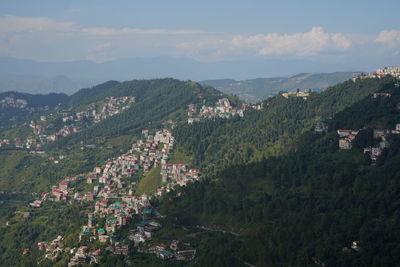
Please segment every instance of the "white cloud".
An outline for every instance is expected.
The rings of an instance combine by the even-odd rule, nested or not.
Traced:
[[[29,17],[6,16],[4,17],[0,17],[0,33],[24,33],[47,32],[69,32],[82,33],[95,36],[105,36],[128,35],[142,34],[155,35],[192,35],[205,33],[204,31],[196,30],[176,30],[154,29],[144,29],[125,27],[120,29],[107,27],[79,27],[71,22],[64,22],[42,17],[35,18]]]
[[[381,50],[387,53],[388,53],[389,50],[392,54],[398,55],[400,52],[400,31],[398,30],[383,30],[385,31],[381,31],[375,39],[375,42],[384,46]]]
[[[132,57],[146,55],[160,56],[169,52],[174,53],[177,51],[174,46],[176,43],[186,39],[191,39],[208,33],[199,30],[183,29],[143,29],[128,27],[121,28],[101,27],[85,27],[72,22],[61,21],[43,17],[32,17],[0,16],[0,56],[23,57],[39,60],[75,60],[85,58],[89,58],[98,61],[109,60],[124,57]],[[76,55],[72,58],[71,59],[71,55]],[[175,49],[173,52],[171,48]]]
[[[312,56],[317,55],[323,51],[337,51],[335,50],[343,51],[348,49],[352,46],[352,42],[350,38],[340,33],[334,33],[334,34],[325,32],[322,27],[313,27],[310,32],[299,33],[291,34],[292,35],[273,33],[264,35],[260,34],[246,37],[244,36],[237,36],[232,39],[232,44],[238,48],[252,48],[257,50],[259,54],[264,56],[277,55],[287,55],[285,54],[300,56]]]
[[[384,43],[389,42],[400,41],[400,31],[398,30],[386,30],[379,33],[376,39],[377,42],[381,42]]]
[[[8,16],[0,17],[0,33],[22,33],[27,32],[25,33],[44,32],[52,32],[56,31],[61,32],[69,32],[74,31],[74,23],[68,22],[62,22],[43,17],[35,18],[26,17]]]
[[[74,60],[88,58],[97,61],[103,61],[126,57],[163,56],[190,57],[196,59],[209,61],[269,57],[301,58],[306,57],[324,57],[330,60],[345,58],[357,54],[360,58],[373,57],[379,58],[386,55],[399,54],[400,40],[400,30],[389,30],[383,31],[376,35],[366,35],[334,33],[328,32],[321,27],[314,27],[308,31],[289,34],[281,33],[263,33],[251,35],[208,32],[200,30],[184,29],[143,29],[132,27],[113,28],[109,27],[85,27],[76,23],[61,21],[44,17],[32,17],[0,16],[0,56],[24,57],[39,60]]]

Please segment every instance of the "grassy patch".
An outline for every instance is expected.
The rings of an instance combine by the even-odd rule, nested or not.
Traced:
[[[130,147],[132,143],[132,136],[124,135],[120,136],[119,136],[112,138],[108,139],[105,145],[108,146],[117,147],[119,148]]]
[[[169,161],[170,164],[185,164],[190,165],[192,162],[193,158],[187,154],[182,150],[181,149],[177,149],[172,153],[171,158]]]
[[[7,137],[5,138],[13,139],[18,137],[19,138],[25,138],[33,135],[33,131],[29,126],[25,125],[21,125],[16,127],[11,127],[7,130],[3,132],[3,136]]]
[[[161,171],[161,165],[157,167],[152,169],[142,178],[137,187],[137,188],[136,192],[140,194],[145,193],[153,193],[162,183],[160,171]]]
[[[37,170],[38,166],[40,165],[41,159],[34,157],[23,151],[10,151],[6,151],[0,152],[0,188],[4,191],[17,191],[23,187],[23,186],[32,181],[32,178]]]

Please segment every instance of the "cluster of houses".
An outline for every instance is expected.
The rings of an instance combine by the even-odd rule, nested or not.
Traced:
[[[0,139],[0,147],[7,145],[9,145],[10,144],[10,140],[8,139]]]
[[[375,165],[379,158],[382,154],[383,150],[389,148],[390,144],[388,140],[389,135],[394,134],[400,134],[400,124],[396,124],[395,128],[394,130],[382,129],[374,129],[373,132],[373,137],[374,139],[379,141],[379,144],[376,146],[372,146],[365,148],[364,149],[364,154],[365,154],[369,155],[371,162],[372,165]]]
[[[400,66],[387,66],[389,67],[385,67],[377,69],[375,72],[364,74],[362,74],[356,77],[352,78],[353,83],[354,82],[358,80],[369,78],[383,78],[387,76],[391,76],[397,79],[400,79]]]
[[[69,252],[73,255],[68,266],[77,266],[81,264],[93,263],[95,264],[99,262],[102,249],[109,253],[121,255],[128,255],[134,248],[141,253],[153,253],[160,259],[193,260],[197,251],[188,244],[183,244],[175,239],[169,247],[163,244],[154,244],[150,245],[152,238],[161,227],[157,220],[162,217],[150,201],[153,197],[161,196],[165,192],[172,190],[178,185],[185,185],[189,181],[199,179],[199,172],[195,169],[190,169],[184,164],[166,164],[175,142],[175,138],[167,128],[151,134],[146,130],[141,131],[145,138],[137,140],[128,152],[106,162],[104,166],[95,167],[93,172],[86,174],[80,174],[73,177],[66,177],[52,188],[51,194],[42,193],[42,198],[29,204],[33,207],[40,207],[45,200],[60,201],[74,200],[79,201],[88,201],[93,203],[93,211],[87,214],[88,218],[87,223],[82,227],[78,237],[80,246],[78,249],[74,248]],[[135,195],[131,185],[135,183],[128,183],[129,179],[125,179],[140,171],[146,172],[161,164],[161,175],[165,174],[165,185],[159,188],[153,196],[145,195]],[[88,185],[93,185],[91,193],[79,193],[72,185],[85,181]],[[118,236],[118,229],[129,224],[139,221],[134,229],[130,230],[129,235],[122,238]],[[90,250],[87,245],[97,243],[105,245]],[[47,258],[54,259],[54,249]],[[47,243],[43,243],[42,247],[47,247]]]
[[[79,242],[86,244],[93,243],[97,241],[106,245],[108,245],[105,249],[107,252],[119,255],[128,255],[136,247],[138,252],[147,253],[152,253],[148,250],[144,249],[146,242],[150,241],[153,235],[161,228],[161,224],[155,220],[161,216],[154,207],[150,204],[150,196],[143,194],[139,196],[129,195],[121,196],[119,201],[112,202],[110,199],[99,198],[95,203],[95,209],[93,213],[89,213],[87,224],[82,227],[82,231],[79,234]],[[99,247],[90,253],[85,245],[84,250],[78,249],[68,265],[73,266],[85,263],[98,263],[100,250]],[[130,230],[129,235],[123,240],[118,240],[118,236],[117,229],[126,225],[131,224],[135,216],[141,219],[134,229]],[[100,220],[104,221],[104,225],[100,225]],[[158,254],[154,250],[153,253]]]
[[[0,101],[0,105],[3,107],[19,108],[23,109],[28,107],[28,102],[24,99],[15,99],[14,97],[10,96],[8,96],[1,100]]]
[[[387,138],[392,134],[400,134],[400,124],[396,124],[395,128],[394,130],[384,129],[373,129],[373,139],[377,141],[377,146],[371,146],[364,148],[364,154],[368,154],[370,158],[372,165],[375,165],[377,161],[382,154],[383,150],[389,148],[390,144]],[[353,142],[357,136],[359,130],[337,130],[339,137],[339,148],[345,150],[352,149]]]
[[[17,147],[30,149],[34,147],[40,147],[41,145],[48,144],[55,141],[59,138],[68,136],[79,131],[78,127],[73,125],[71,122],[79,122],[87,120],[97,123],[103,120],[120,113],[132,106],[135,102],[135,97],[122,96],[124,97],[107,97],[105,102],[100,112],[97,112],[96,104],[93,103],[89,105],[86,110],[71,114],[67,112],[63,112],[62,122],[66,124],[52,134],[44,134],[48,127],[34,121],[32,121],[27,125],[33,129],[33,136],[30,136],[25,139],[16,137],[13,142],[8,139],[3,139],[0,143],[0,147],[3,146],[13,144]],[[47,117],[45,116],[40,116],[40,121],[47,122]],[[5,101],[10,102],[12,98],[6,98],[0,101]]]
[[[262,110],[263,108],[263,103],[261,102],[260,104],[256,103],[251,104],[250,107],[255,110]],[[245,104],[244,105],[245,110],[247,106],[246,104]]]
[[[54,134],[49,135],[43,134],[43,133],[46,128],[45,126],[38,124],[37,124],[33,121],[31,121],[29,125],[33,129],[35,136],[31,136],[27,137],[24,144],[22,140],[19,138],[14,139],[14,144],[15,142],[16,147],[25,147],[28,149],[32,148],[34,146],[39,146],[39,147],[44,144],[47,144],[55,141],[59,138],[68,136],[79,131],[77,127],[70,125],[65,125]],[[19,140],[20,142],[17,141]]]
[[[88,263],[91,264],[98,264],[100,259],[100,254],[101,250],[99,249],[89,252],[89,250],[88,246],[82,246],[77,249],[71,249],[69,253],[74,254],[69,263],[68,266],[80,266]]]
[[[357,130],[345,129],[338,129],[337,132],[339,136],[339,148],[345,150],[347,150],[352,149],[353,143],[358,134],[359,131]]]
[[[196,250],[192,248],[190,244],[182,242],[178,240],[172,240],[169,246],[163,243],[155,244],[147,246],[140,247],[138,250],[139,253],[154,254],[156,255],[156,257],[162,260],[167,260],[172,259],[184,261],[189,261],[194,259],[196,255]]]
[[[35,135],[39,135],[43,133],[45,129],[45,126],[38,124],[34,121],[32,120],[28,126],[32,128]]]
[[[197,169],[188,169],[187,165],[183,164],[163,164],[161,170],[162,182],[164,183],[168,182],[172,183],[172,185],[175,183],[180,185],[181,186],[185,186],[188,182],[196,180],[200,179],[199,178],[199,170]]]
[[[95,123],[98,123],[103,120],[120,113],[125,110],[132,106],[135,102],[136,98],[132,96],[130,97],[127,96],[117,97],[110,96],[105,98],[105,102],[102,107],[100,112],[98,112],[98,108],[96,104],[92,103],[85,110],[77,112],[73,114],[67,112],[63,112],[63,116],[62,121],[65,123],[70,122],[87,120],[92,121]]]
[[[52,241],[51,241],[49,245],[48,243],[44,241],[37,243],[39,250],[46,250],[45,259],[48,259],[52,261],[56,260],[60,254],[62,254],[64,251],[64,247],[62,241],[65,239],[60,235]]]
[[[49,110],[49,106],[37,107],[33,107],[29,106],[28,101],[24,99],[15,98],[13,95],[10,95],[0,100],[0,105],[1,107],[10,108],[15,108],[22,109],[26,110],[30,112],[41,111],[45,111]]]
[[[205,119],[220,118],[229,118],[233,117],[237,115],[243,118],[244,114],[244,110],[233,107],[230,102],[227,98],[220,98],[216,103],[214,107],[203,105],[198,111],[197,104],[188,104],[188,124],[192,124],[199,121],[203,118]]]
[[[64,177],[64,179],[58,183],[58,186],[53,186],[52,188],[51,195],[47,194],[42,194],[42,200],[60,201],[62,200],[66,201],[67,200],[73,199],[80,200],[79,196],[79,192],[78,195],[74,193],[74,189],[71,187],[72,183],[82,179],[82,175],[78,175],[74,177]]]
[[[374,99],[381,98],[391,98],[391,94],[389,93],[374,93],[373,96]]]
[[[74,122],[74,121],[77,122],[82,121],[86,119],[90,119],[97,115],[97,105],[93,103],[87,106],[86,110],[85,110],[77,112],[75,114],[65,111],[62,114],[62,121],[63,123]]]
[[[304,99],[305,101],[310,96],[311,90],[312,89],[308,89],[302,90],[298,89],[294,92],[285,92],[281,94],[284,98],[288,99],[290,97],[300,97]]]
[[[136,99],[132,95],[132,97],[125,96],[121,97],[111,97],[113,96],[105,98],[107,101],[102,108],[101,112],[99,114],[95,114],[94,118],[94,122],[97,123],[103,120],[120,113],[125,110],[129,108],[134,104]]]

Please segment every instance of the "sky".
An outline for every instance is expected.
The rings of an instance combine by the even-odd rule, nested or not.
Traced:
[[[363,0],[291,0],[270,1],[266,0],[150,0],[143,1],[129,0],[56,0],[25,0],[0,0],[0,57],[11,57],[51,62],[85,60],[104,62],[117,59],[162,56],[193,59],[198,61],[209,62],[240,60],[305,60],[318,62],[322,65],[328,62],[338,64],[344,68],[363,70],[364,66],[370,67],[400,63],[400,21],[398,17],[400,0],[383,0],[379,1]]]

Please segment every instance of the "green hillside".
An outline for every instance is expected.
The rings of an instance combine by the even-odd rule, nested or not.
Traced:
[[[112,117],[106,119],[96,124],[83,121],[78,124],[83,130],[65,137],[61,137],[56,141],[42,147],[46,151],[46,155],[33,155],[24,149],[18,149],[10,147],[0,148],[0,156],[2,160],[0,167],[1,172],[0,183],[3,191],[20,190],[28,186],[27,181],[31,190],[43,190],[56,179],[62,176],[66,176],[83,172],[93,169],[99,163],[127,148],[131,144],[132,136],[138,135],[142,129],[159,129],[164,121],[171,120],[175,123],[187,122],[187,105],[191,103],[213,103],[223,95],[210,87],[205,87],[193,82],[183,82],[172,79],[160,79],[158,80],[137,80],[121,83],[112,81],[87,89],[83,89],[65,100],[59,110],[50,109],[45,112],[30,115],[29,119],[39,120],[39,115],[46,114],[49,120],[41,124],[53,126],[48,131],[62,126],[61,117],[65,111],[69,114],[83,110],[91,103],[101,104],[106,97],[134,96],[137,102],[130,108]],[[0,138],[24,137],[32,133],[32,129],[27,126],[5,127],[0,133]],[[55,164],[47,158],[56,158],[60,156],[64,157],[59,164]],[[48,96],[32,96],[34,100],[52,98]],[[92,145],[90,149],[81,150],[82,145]],[[18,164],[27,166],[16,168]],[[231,97],[233,102],[238,101]]]
[[[329,120],[330,130],[327,134],[314,133],[312,128],[304,124],[298,130],[299,134],[293,143],[291,152],[252,163],[237,164],[233,163],[199,183],[167,195],[162,204],[164,213],[169,214],[172,223],[186,226],[199,225],[239,233],[239,238],[232,235],[230,239],[240,241],[241,245],[231,250],[231,260],[235,261],[235,254],[242,260],[236,260],[234,265],[241,266],[243,261],[258,266],[314,266],[323,264],[327,266],[395,266],[399,261],[399,248],[397,244],[400,219],[398,212],[398,195],[400,172],[400,136],[395,134],[389,137],[390,148],[386,149],[376,165],[372,165],[363,153],[363,148],[377,144],[372,138],[372,129],[394,129],[395,125],[400,122],[400,112],[396,106],[400,101],[400,92],[391,81],[368,80],[353,85],[345,84],[336,86],[317,96],[319,103],[309,118],[333,115]],[[352,150],[338,150],[337,128],[364,129],[365,134],[360,133]],[[375,90],[392,94],[390,98],[373,98],[371,94]],[[360,247],[356,249],[350,249],[351,241],[359,241]],[[296,112],[306,111],[296,104],[296,110],[290,114],[294,117]],[[208,258],[207,261],[210,265],[216,258]],[[213,134],[214,130],[209,130],[207,137]],[[218,145],[209,140],[209,146]],[[337,102],[341,104],[333,108]]]
[[[356,83],[348,81],[329,88],[321,93],[314,93],[306,100],[300,97],[290,97],[289,99],[279,96],[263,101],[264,110],[260,111],[249,111],[243,119],[238,118],[230,120],[207,121],[192,125],[183,125],[174,131],[178,144],[195,155],[196,164],[207,169],[262,159],[264,157],[286,154],[294,149],[296,138],[305,131],[312,129],[318,120],[328,120],[338,112],[349,107],[368,96],[389,86],[393,86],[393,80],[389,79],[364,80]]]
[[[62,118],[94,106],[99,110],[106,102],[107,97],[135,97],[135,103],[112,116],[94,123],[90,119],[70,122],[79,126],[80,130],[41,147],[43,153],[31,153],[29,149],[6,146],[0,148],[0,266],[29,266],[34,264],[65,266],[73,255],[62,253],[55,262],[43,260],[45,252],[37,249],[36,242],[53,239],[58,235],[65,237],[64,246],[71,248],[88,244],[90,250],[102,248],[100,266],[389,266],[397,266],[400,253],[397,243],[399,233],[398,190],[400,186],[400,134],[387,134],[381,154],[375,162],[369,153],[362,153],[365,148],[380,146],[382,142],[373,136],[374,129],[394,130],[400,119],[400,91],[393,78],[343,82],[306,98],[276,96],[263,101],[261,110],[248,108],[243,117],[205,119],[188,125],[188,104],[207,105],[227,96],[212,88],[195,83],[166,79],[142,81],[137,80],[120,83],[111,81],[89,89],[82,90],[56,109],[31,115],[37,121],[40,114],[46,114],[48,120],[41,122],[49,131],[62,124]],[[28,203],[39,197],[41,192],[47,192],[64,177],[78,176],[121,156],[138,140],[144,140],[143,148],[150,149],[141,131],[148,128],[151,135],[165,127],[170,128],[174,137],[174,151],[165,159],[168,164],[184,164],[200,170],[201,178],[199,182],[191,182],[185,187],[177,187],[159,198],[154,198],[149,202],[144,201],[147,212],[160,211],[151,217],[162,225],[154,234],[149,244],[170,244],[171,240],[181,240],[187,247],[196,249],[196,258],[190,261],[161,260],[152,254],[138,253],[136,248],[127,257],[107,252],[108,243],[78,241],[78,235],[92,210],[94,202],[73,200],[57,202],[46,201],[41,208],[30,208]],[[129,185],[120,195],[137,194],[154,192],[161,184],[160,166],[149,171],[121,176],[121,183]],[[135,214],[129,224],[119,227],[115,234],[118,241],[134,243],[129,236],[148,214]],[[359,130],[350,150],[339,150],[337,129]],[[93,185],[86,182],[86,178],[72,182],[73,186],[83,193],[90,192]],[[28,129],[19,125],[1,132],[16,136]],[[105,224],[108,215],[119,214],[113,205],[111,213],[97,217],[97,227]],[[328,126],[326,132],[314,132],[317,121],[324,121]],[[242,104],[236,97],[228,97],[233,105]],[[110,195],[107,199],[121,205],[116,196]],[[20,258],[23,248],[30,248],[31,252]],[[160,150],[164,145],[158,143],[152,148]],[[358,241],[358,247],[351,249],[352,241]],[[140,160],[139,152],[131,152]],[[94,182],[106,189],[105,184]]]
[[[60,203],[51,203],[40,209],[31,209],[28,204],[39,196],[41,192],[51,192],[51,186],[58,183],[62,177],[69,177],[92,171],[94,167],[104,164],[104,161],[126,152],[139,135],[142,129],[162,129],[164,121],[168,121],[169,125],[187,121],[187,105],[191,103],[214,103],[217,99],[226,96],[209,87],[205,87],[193,82],[184,82],[171,79],[160,79],[162,80],[134,81],[121,83],[109,82],[90,89],[85,89],[72,96],[57,109],[50,109],[45,112],[31,115],[35,120],[39,122],[39,115],[46,114],[47,120],[39,123],[56,127],[62,125],[60,116],[82,111],[94,103],[100,106],[106,97],[134,96],[136,100],[133,106],[114,116],[103,120],[96,124],[86,121],[73,123],[83,127],[81,131],[59,139],[54,142],[42,147],[44,154],[32,154],[29,149],[6,146],[0,148],[0,189],[0,240],[0,266],[9,266],[17,263],[24,267],[37,262],[37,257],[44,258],[37,249],[19,262],[20,251],[27,247],[34,249],[37,242],[54,238],[55,233],[65,236],[67,242],[75,242],[76,232],[86,218],[86,203],[67,205]],[[159,176],[154,169],[148,175],[154,174],[149,181],[143,179],[144,187],[137,190],[153,191],[158,183]],[[7,134],[12,129],[12,137],[22,134],[22,129],[16,128],[7,128],[0,134]],[[81,190],[89,190],[87,184],[80,182],[75,186]],[[173,160],[188,159],[183,153],[174,155]],[[30,211],[32,219],[25,220],[22,216],[25,211]],[[61,266],[66,263],[67,257],[56,262]],[[235,98],[229,97],[232,103],[239,103]]]
[[[69,144],[74,144],[83,140],[87,142],[99,137],[108,137],[128,133],[137,133],[145,127],[156,128],[160,127],[161,123],[166,120],[172,120],[176,122],[180,122],[187,121],[186,113],[188,103],[213,103],[223,95],[214,89],[209,87],[204,87],[196,83],[190,82],[183,82],[172,79],[160,79],[158,80],[137,80],[121,83],[114,86],[96,96],[97,100],[109,96],[136,96],[136,104],[132,107],[124,112],[115,116],[111,119],[105,120],[83,131],[59,141],[55,145],[59,147],[63,147]]]
[[[26,93],[12,92],[6,92],[4,93],[0,93],[0,131],[12,125],[19,124],[32,118],[40,113],[44,113],[48,110],[54,109],[57,105],[65,103],[69,97],[64,94],[57,94],[53,93],[45,95],[35,95]],[[26,101],[26,104],[22,103],[16,103],[17,99],[19,101]],[[12,103],[6,102],[7,98],[12,99]]]

